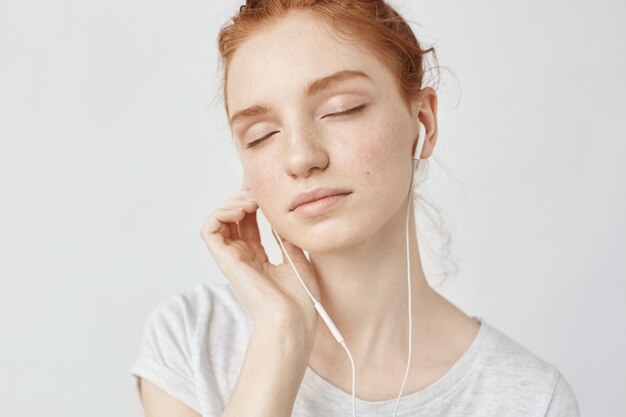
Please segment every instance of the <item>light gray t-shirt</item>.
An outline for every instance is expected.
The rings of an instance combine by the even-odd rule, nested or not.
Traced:
[[[146,321],[138,357],[130,370],[135,377],[142,377],[158,386],[205,417],[217,417],[221,416],[237,380],[254,326],[253,319],[230,283],[231,282],[202,284],[191,290],[166,297],[155,308]],[[556,367],[544,361],[486,322],[483,318],[474,316],[482,324],[468,351],[440,378],[426,389],[401,397],[397,416],[482,417],[579,417],[579,406],[571,387]],[[292,412],[292,417],[352,417],[352,393],[340,390],[307,366]],[[357,416],[368,417],[393,416],[397,398],[375,402],[360,400],[357,396],[355,400]]]

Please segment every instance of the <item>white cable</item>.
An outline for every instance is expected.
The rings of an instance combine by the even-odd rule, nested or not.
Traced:
[[[413,159],[413,167],[411,175],[411,189],[407,211],[406,222],[406,237],[407,259],[408,279],[407,277],[408,291],[408,304],[409,334],[409,350],[407,362],[407,367],[405,371],[405,375],[397,401],[393,416],[396,416],[398,408],[410,367],[412,355],[412,308],[411,274],[409,244],[409,212],[412,205],[412,194],[413,174],[417,166],[418,159]]]
[[[316,309],[322,318],[329,328],[331,332],[340,344],[344,341],[343,337],[332,321],[327,313],[321,304],[311,293],[308,288],[305,284],[292,261],[282,242],[282,240],[274,230],[272,227],[272,232],[273,232],[283,251],[287,257],[290,263],[300,282],[313,302]]]
[[[407,206],[406,227],[406,241],[408,274],[407,278],[408,288],[408,307],[409,329],[409,351],[404,379],[402,385],[397,401],[393,417],[396,417],[399,404],[404,388],[410,367],[412,351],[412,338],[411,279],[410,257],[409,246],[409,213],[412,206],[412,192],[413,176],[418,164],[425,138],[425,131],[424,127],[420,122],[420,130],[417,147],[413,157],[409,195],[409,201]],[[283,244],[281,239],[272,227],[271,229],[298,278],[300,282],[313,302],[316,309],[326,324],[337,341],[346,351],[350,360],[352,369],[352,390],[353,416],[356,417],[355,396],[355,365],[351,354],[342,336],[319,301],[311,293],[305,284],[292,261]]]
[[[397,411],[404,388],[410,367],[412,356],[412,302],[411,279],[410,253],[409,250],[409,213],[412,207],[413,193],[413,183],[414,173],[416,170],[420,159],[421,153],[425,139],[425,127],[420,122],[420,130],[415,154],[413,155],[409,197],[409,201],[407,209],[406,224],[406,236],[407,264],[408,276],[407,280],[408,290],[408,304],[409,334],[408,340],[409,344],[409,350],[404,379],[397,400],[393,416],[396,417]]]

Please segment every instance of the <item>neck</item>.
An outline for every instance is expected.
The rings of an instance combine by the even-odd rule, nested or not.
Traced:
[[[406,210],[409,202],[408,197],[396,214],[368,239],[340,252],[309,253],[310,260],[317,277],[320,290],[320,301],[343,336],[356,363],[364,363],[374,358],[388,357],[391,352],[405,355],[408,351],[408,299],[406,229]],[[436,299],[435,293],[426,281],[420,258],[413,213],[409,214],[409,250],[411,274],[411,310],[413,337],[419,339],[420,329],[425,328]],[[314,350],[322,354],[335,355],[341,349],[323,321],[319,319]]]

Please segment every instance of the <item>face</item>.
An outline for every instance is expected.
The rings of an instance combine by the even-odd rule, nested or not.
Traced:
[[[311,253],[346,248],[373,235],[394,215],[407,215],[400,208],[408,197],[411,172],[412,148],[419,132],[417,114],[420,108],[406,108],[395,86],[392,73],[359,44],[340,39],[331,27],[306,12],[293,12],[247,39],[233,55],[229,69],[226,91],[232,131],[248,187],[268,221],[282,237]],[[331,210],[321,215],[303,218],[288,209],[297,195],[321,187],[348,189],[352,192]],[[323,85],[314,81],[341,71],[357,71],[368,75],[346,78],[340,82]],[[232,120],[235,114],[254,105],[269,107],[269,112],[248,112],[248,117]]]

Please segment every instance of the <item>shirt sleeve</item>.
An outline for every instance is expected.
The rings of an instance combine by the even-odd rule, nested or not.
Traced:
[[[546,417],[580,417],[579,406],[575,395],[569,384],[559,371],[557,375],[555,386],[546,413]]]
[[[130,370],[136,381],[136,385],[139,393],[139,377],[144,378],[196,411],[201,412],[196,391],[193,367],[193,352],[190,338],[193,334],[193,315],[181,293],[169,296],[160,302],[150,314],[144,326],[138,356]]]

